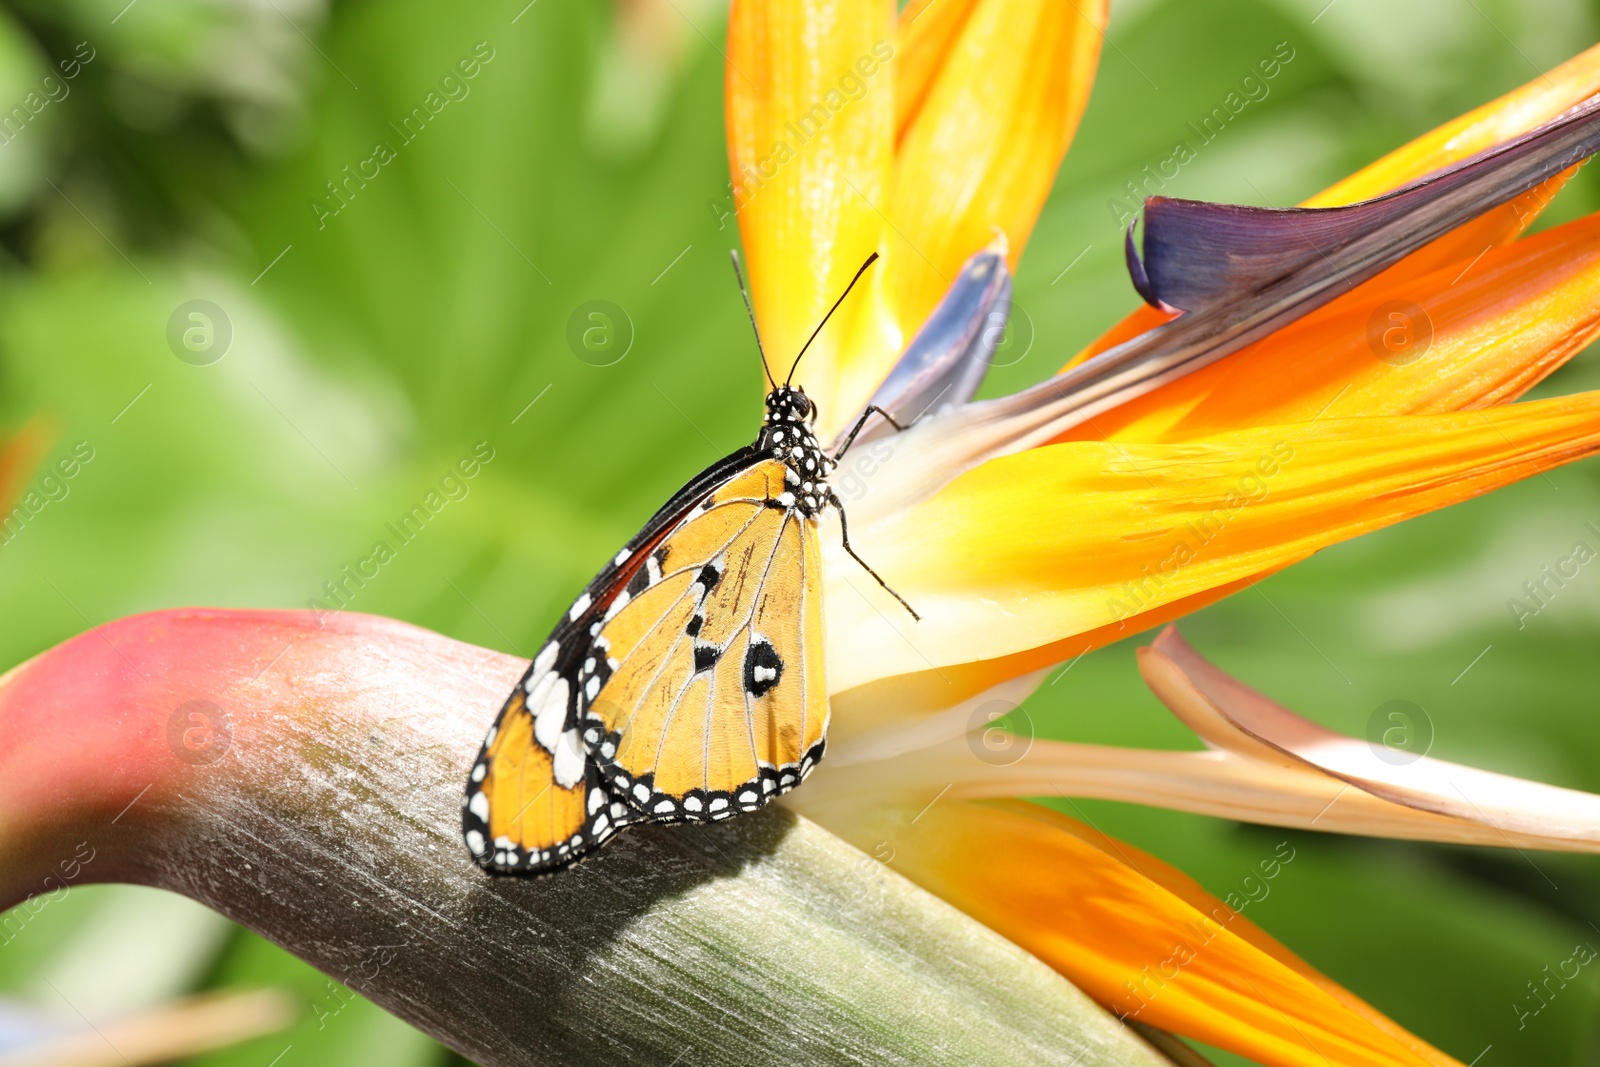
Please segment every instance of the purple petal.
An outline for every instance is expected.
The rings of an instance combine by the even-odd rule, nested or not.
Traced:
[[[1188,302],[1185,314],[1017,394],[973,404],[945,416],[929,432],[963,441],[944,449],[947,479],[989,457],[1037,445],[1078,424],[1226,356],[1343,295],[1436,238],[1532,188],[1600,150],[1600,95],[1595,95],[1543,127],[1379,199],[1345,208],[1279,211],[1165,200],[1147,220],[1145,266],[1150,272],[1151,291],[1158,300]]]
[[[1156,294],[1145,265],[1140,256],[1134,236],[1138,218],[1130,221],[1125,236],[1125,260],[1132,284],[1141,297],[1150,305],[1169,312],[1179,310],[1169,305],[1165,305]],[[1145,211],[1149,211],[1149,202],[1147,198]]]
[[[1550,123],[1519,138],[1477,154],[1383,196],[1342,207],[1275,209],[1157,197],[1145,199],[1142,263],[1133,253],[1131,225],[1129,233],[1129,266],[1135,288],[1152,305],[1194,312],[1218,305],[1247,305],[1253,296],[1281,295],[1303,302],[1320,293],[1328,300],[1368,279],[1410,251],[1544,181],[1596,151],[1600,97],[1591,97]]]

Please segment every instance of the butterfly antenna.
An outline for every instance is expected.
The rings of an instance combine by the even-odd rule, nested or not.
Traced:
[[[764,371],[772,387],[777,387],[766,358],[750,295],[742,272],[738,250],[734,249],[730,251],[734,271],[744,301],[755,338]]]
[[[860,267],[843,292],[820,322],[798,354],[786,379],[785,385],[789,384],[801,358],[834,312],[848,295],[853,287],[864,273],[878,258],[878,252],[873,252]]]

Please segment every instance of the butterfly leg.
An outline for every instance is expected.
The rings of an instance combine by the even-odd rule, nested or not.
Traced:
[[[860,418],[832,458],[836,464],[851,446],[868,419],[875,413],[881,416],[898,431],[904,431],[906,427],[897,422],[887,411],[876,405],[871,405],[862,414]]]
[[[901,604],[916,621],[921,621],[921,617],[901,595],[885,582],[869,564],[856,553],[849,541],[845,511],[841,503],[829,487],[829,502],[838,512],[840,517],[842,544],[844,549],[875,581]]]

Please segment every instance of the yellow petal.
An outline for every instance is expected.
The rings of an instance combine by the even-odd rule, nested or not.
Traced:
[[[1304,202],[1303,206],[1316,207],[1353,203],[1375,197],[1492,146],[1515,138],[1549,121],[1600,90],[1600,46],[1595,46],[1497,99],[1468,112],[1401,147]]]
[[[1512,139],[1550,120],[1600,90],[1600,46],[1595,46],[1521,87],[1434,129],[1303,202],[1304,207],[1338,206],[1376,197],[1492,146]],[[1512,241],[1532,223],[1573,173],[1571,169],[1417,251],[1374,282],[1416,276],[1475,256],[1485,249]],[[1165,320],[1151,309],[1141,307],[1069,361],[1068,367]]]
[[[1002,656],[1120,623],[1139,627],[1136,616],[1293,562],[1335,542],[1439,508],[1600,449],[1600,392],[1447,415],[1341,419],[1246,429],[1187,444],[1062,443],[992,460],[956,479],[928,501],[851,532],[857,549],[925,618],[916,624],[835,548],[826,570],[831,684],[837,692],[883,677]]]
[[[945,800],[924,806],[864,808],[848,820],[831,820],[829,828],[890,863],[891,867],[1031,951],[1114,1012],[1245,1056],[1268,1067],[1418,1067],[1459,1062],[1421,1041],[1330,980],[1182,873],[1141,851],[1037,805],[1013,801],[974,802]],[[1293,846],[1284,845],[1271,863],[1293,863]]]
[[[902,323],[920,324],[940,298],[966,258],[991,243],[998,229],[1009,241],[1009,261],[1014,270],[1086,104],[1095,73],[1107,18],[1107,0],[939,0],[910,8],[902,21],[903,51],[909,55],[906,91],[899,90],[902,127],[896,164],[892,219],[894,301]]]
[[[1455,264],[1419,279],[1383,278],[1239,352],[1074,429],[1069,438],[1162,441],[1191,439],[1246,426],[1310,421],[1318,416],[1419,414],[1481,408],[1514,400],[1589,343],[1600,330],[1600,214],[1483,253],[1475,262]]]
[[[775,375],[782,377],[808,337],[869,254],[885,251],[886,220],[879,207],[889,202],[893,151],[893,94],[894,6],[887,0],[810,0],[789,4],[736,0],[731,9],[725,82],[727,137],[735,203],[748,260],[753,301]],[[823,421],[850,417],[834,396],[842,359],[892,359],[903,339],[888,305],[886,271],[873,269],[811,347],[796,378],[817,402]]]
[[[937,79],[980,0],[915,0],[907,4],[898,21],[899,48],[897,56],[895,106],[897,144],[919,114],[931,88]]]
[[[908,724],[959,705],[1015,679],[1074,660],[1087,653],[1146,630],[1180,618],[1240,590],[1264,576],[1254,576],[1160,605],[1124,620],[993,658],[948,664],[879,677],[862,684],[844,687],[842,674],[829,673],[833,722],[829,732],[839,731],[848,737],[853,731]]]

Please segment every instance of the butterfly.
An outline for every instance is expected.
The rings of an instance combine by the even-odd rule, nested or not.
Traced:
[[[851,548],[841,502],[826,478],[873,412],[900,428],[883,408],[870,406],[831,457],[812,432],[817,410],[802,388],[789,385],[800,358],[878,254],[872,254],[800,349],[782,386],[772,377],[757,331],[757,344],[770,385],[763,424],[754,442],[705,469],[681,488],[609,562],[572,603],[505,703],[472,765],[463,806],[463,838],[477,865],[493,874],[538,874],[566,867],[633,823],[710,822],[758,809],[802,782],[824,756],[829,716],[825,679],[818,518],[830,507],[840,513],[843,548],[916,617],[916,613]],[[755,314],[738,275],[753,328]]]

